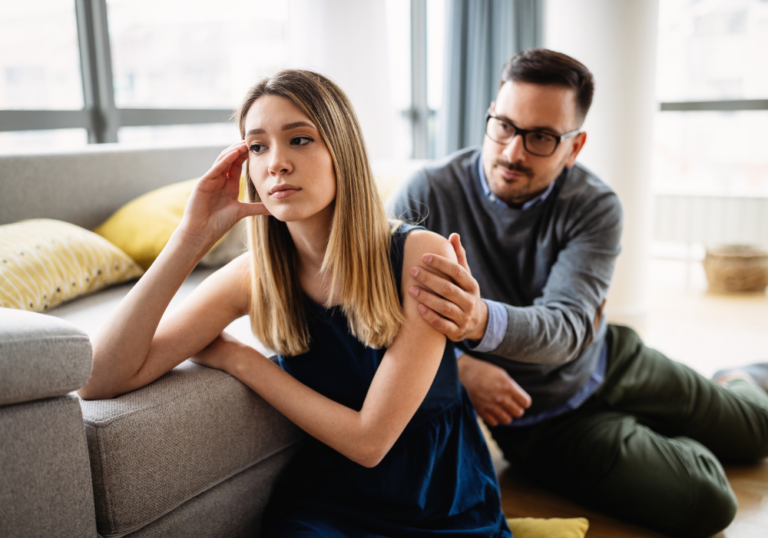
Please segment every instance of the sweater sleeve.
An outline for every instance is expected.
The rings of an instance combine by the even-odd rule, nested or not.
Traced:
[[[603,318],[602,311],[619,253],[622,228],[622,209],[617,196],[611,192],[605,192],[578,210],[565,226],[565,243],[549,273],[542,295],[535,299],[532,306],[520,307],[504,305],[509,316],[505,338],[492,355],[520,362],[543,364],[562,364],[576,359],[592,342]]]

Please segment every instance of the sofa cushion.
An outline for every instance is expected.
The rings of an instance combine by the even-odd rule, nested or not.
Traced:
[[[0,407],[0,535],[4,538],[50,537],[59,536],[95,538],[97,534],[94,516],[94,504],[87,448],[80,407],[76,395],[65,396]]]
[[[4,282],[0,290],[0,307],[4,307],[43,312],[72,299],[117,283],[121,283],[141,276],[144,272],[128,255],[102,237],[70,223],[48,219],[34,219],[0,226],[0,281]]]
[[[195,537],[259,538],[262,516],[272,491],[272,486],[282,470],[287,464],[296,451],[294,446],[275,455],[244,471],[185,503],[175,510],[136,532],[130,534],[128,538],[184,538]]]
[[[63,320],[41,314],[0,307],[0,405],[22,402],[62,395],[81,387],[86,383],[91,371],[92,355],[90,340],[82,330]]]
[[[204,367],[187,361],[150,385],[112,400],[83,401],[82,405],[92,469],[98,531],[103,536],[123,535],[140,529],[217,484],[290,447],[303,438],[300,430],[244,385],[224,372]]]

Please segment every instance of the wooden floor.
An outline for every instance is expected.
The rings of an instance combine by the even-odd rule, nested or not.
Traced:
[[[650,271],[651,311],[646,325],[637,328],[649,345],[709,376],[720,368],[768,360],[768,296],[764,293],[737,295],[714,294],[707,292],[705,278],[700,265],[674,261],[653,260]],[[497,448],[492,443],[491,450],[500,479],[503,508],[507,517],[585,517],[591,522],[586,538],[657,538],[663,535],[628,524],[565,499],[512,475]],[[742,466],[725,466],[726,472],[738,499],[739,506],[735,522],[715,538],[768,538],[768,458],[759,464]]]

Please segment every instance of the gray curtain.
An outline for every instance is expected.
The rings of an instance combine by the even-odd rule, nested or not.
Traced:
[[[541,23],[542,17],[541,0],[447,0],[445,75],[443,107],[439,112],[437,150],[438,157],[468,146],[481,144],[484,134],[484,116],[490,103],[495,99],[502,67],[511,56],[521,50],[541,45],[542,37]]]

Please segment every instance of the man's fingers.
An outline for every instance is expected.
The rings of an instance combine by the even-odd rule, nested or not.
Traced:
[[[505,412],[513,417],[518,418],[522,417],[524,414],[524,409],[520,405],[520,404],[510,397],[507,397],[502,399],[499,403],[500,406]]]
[[[465,314],[455,304],[417,286],[412,286],[408,289],[410,295],[414,297],[420,302],[443,317],[452,320],[457,326],[461,325],[462,318]]]
[[[490,411],[477,409],[477,413],[484,422],[489,426],[494,427],[498,425],[498,421],[493,413],[489,412]]]
[[[436,294],[445,298],[449,299],[463,309],[469,305],[460,288],[444,277],[421,268],[414,267],[410,271],[410,275],[417,281]]]
[[[510,381],[512,385],[512,396],[519,405],[525,409],[527,409],[531,406],[532,402],[532,398],[530,396],[514,379],[510,378]]]
[[[488,414],[493,415],[497,422],[503,424],[510,424],[513,420],[513,416],[501,407],[499,406],[495,406],[488,409]]]
[[[459,328],[455,323],[440,316],[436,312],[425,305],[419,304],[417,308],[422,317],[431,325],[440,332],[446,335],[451,340],[455,342],[462,340]]]
[[[461,243],[460,234],[454,233],[449,236],[449,241],[453,247],[460,265],[464,268],[471,274],[471,272],[468,266],[466,255],[466,251]]]
[[[461,288],[468,292],[474,291],[475,282],[470,272],[461,265],[454,262],[449,259],[442,256],[430,254],[424,254],[423,259],[424,263],[443,274],[452,280]]]

